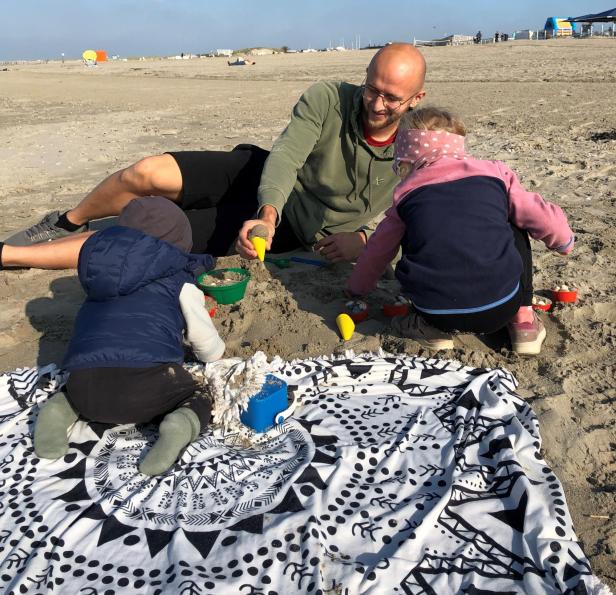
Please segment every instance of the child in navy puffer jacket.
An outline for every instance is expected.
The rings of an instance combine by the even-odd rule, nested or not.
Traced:
[[[189,254],[192,244],[191,228],[186,215],[171,201],[161,197],[149,197],[132,200],[120,215],[118,225],[93,234],[84,243],[79,253],[78,276],[87,296],[77,315],[74,330],[63,365],[70,373],[65,392],[53,396],[41,407],[34,431],[35,453],[44,458],[58,458],[68,451],[67,432],[79,416],[90,421],[118,424],[148,422],[163,415],[159,439],[139,465],[139,470],[146,475],[158,475],[171,467],[184,447],[193,441],[211,419],[211,404],[197,389],[196,383],[182,365],[184,357],[183,339],[185,334],[196,356],[206,362],[221,358],[225,348],[205,308],[203,294],[195,284],[198,274],[213,267],[215,262],[211,256]]]
[[[393,205],[370,239],[347,284],[348,293],[361,296],[372,289],[401,246],[402,256],[396,267],[396,276],[414,306],[410,316],[394,320],[394,327],[403,335],[433,349],[453,349],[453,332],[491,333],[507,325],[513,350],[521,354],[538,354],[546,335],[544,325],[532,308],[532,256],[528,235],[544,242],[547,247],[561,255],[567,255],[573,248],[574,238],[562,209],[523,189],[513,171],[502,162],[474,159],[464,153],[465,126],[447,111],[434,108],[423,108],[404,114],[396,137],[394,166],[403,181],[394,190]]]

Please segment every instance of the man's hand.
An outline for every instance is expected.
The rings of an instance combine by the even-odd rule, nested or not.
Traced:
[[[249,259],[253,259],[257,258],[257,253],[248,237],[250,230],[257,225],[264,225],[268,231],[268,236],[266,246],[266,250],[270,250],[275,231],[275,224],[277,217],[277,213],[275,209],[269,205],[265,205],[262,210],[260,219],[257,219],[245,221],[239,232],[236,244],[236,251],[244,258]]]
[[[340,232],[342,233],[333,234],[322,239],[314,245],[314,249],[330,261],[334,263],[346,261],[353,261],[357,259],[363,250],[367,241],[364,232]]]

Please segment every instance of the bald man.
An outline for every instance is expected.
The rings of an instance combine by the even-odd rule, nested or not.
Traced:
[[[398,181],[392,171],[393,147],[399,121],[404,112],[415,107],[424,96],[425,62],[419,51],[411,45],[398,43],[384,47],[375,54],[368,67],[365,81],[360,87],[347,83],[320,82],[306,91],[294,108],[290,123],[275,143],[262,173],[258,190],[259,218],[246,221],[238,234],[237,251],[248,259],[257,256],[247,236],[251,228],[260,222],[270,230],[268,248],[279,252],[298,247],[312,247],[333,262],[355,260],[360,253],[373,229],[371,221],[390,206],[393,189]]]
[[[382,48],[372,58],[363,84],[359,86],[344,82],[319,82],[308,89],[295,105],[290,122],[269,152],[253,145],[240,145],[229,152],[207,151],[173,152],[146,158],[106,178],[73,209],[63,214],[51,213],[38,224],[9,238],[1,255],[3,265],[57,268],[72,266],[76,261],[71,252],[74,242],[76,255],[84,239],[80,234],[90,220],[118,214],[127,203],[136,197],[162,195],[179,204],[186,212],[192,225],[194,250],[218,256],[228,254],[234,247],[245,258],[255,258],[256,254],[247,236],[251,228],[260,223],[268,229],[267,246],[273,252],[285,252],[295,249],[314,249],[333,262],[355,260],[360,253],[373,229],[370,222],[390,206],[392,192],[397,180],[392,171],[393,147],[399,120],[404,112],[415,107],[424,96],[425,62],[419,51],[409,44],[395,43]],[[64,237],[60,250],[52,251],[53,239]]]

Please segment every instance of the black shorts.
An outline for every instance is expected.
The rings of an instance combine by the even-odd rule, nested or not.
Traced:
[[[257,193],[262,171],[269,152],[254,145],[238,145],[231,151],[185,151],[168,153],[176,160],[182,176],[182,190],[179,204],[188,216],[193,233],[193,252],[198,253],[206,252],[215,256],[224,256],[233,252],[237,235],[244,221],[254,218],[258,209]],[[291,229],[283,212],[271,252],[283,252],[299,248],[301,244]]]
[[[257,191],[264,164],[270,152],[253,145],[238,145],[231,151],[182,151],[168,153],[176,160],[182,176],[181,207],[185,210],[206,209],[218,206],[232,196],[235,200],[247,205],[255,212],[257,205]]]
[[[123,367],[92,368],[75,370],[70,373],[66,388],[67,398],[75,410],[85,419],[89,421],[114,424],[133,423],[143,423],[155,420],[180,406],[188,406],[197,414],[203,428],[209,423],[211,406],[206,398],[196,393],[197,384],[188,371],[178,364],[172,363],[142,368]]]

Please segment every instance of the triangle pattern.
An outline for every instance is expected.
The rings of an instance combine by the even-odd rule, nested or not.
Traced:
[[[193,546],[199,552],[203,559],[206,559],[215,543],[221,531],[207,532],[191,532],[184,530],[184,534],[188,540]]]
[[[174,535],[175,531],[170,531],[154,530],[145,528],[145,533],[147,542],[151,557],[153,558],[170,543]]]
[[[99,546],[119,538],[135,530],[135,527],[130,527],[119,522],[115,517],[111,516],[104,520],[97,545]]]
[[[302,504],[298,498],[294,490],[291,487],[285,495],[283,500],[280,504],[269,512],[275,514],[280,514],[290,512],[299,512],[305,509]]]
[[[229,527],[230,530],[235,531],[244,531],[249,533],[258,534],[263,534],[263,514],[259,514],[247,518],[240,521],[233,526]]]
[[[523,533],[526,508],[527,506],[528,498],[526,490],[521,497],[517,507],[513,509],[505,510],[494,512],[490,512],[490,515],[508,525],[516,531]]]

